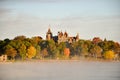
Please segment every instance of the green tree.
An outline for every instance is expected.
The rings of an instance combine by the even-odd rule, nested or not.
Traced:
[[[103,49],[103,52],[109,50],[108,47],[107,41],[105,40],[97,44]]]
[[[110,50],[114,50],[114,42],[112,41],[107,41],[105,38],[105,40],[99,43],[98,45],[102,48],[104,52]]]
[[[47,48],[45,48],[41,51],[42,57],[43,59],[48,56],[48,53]]]
[[[54,56],[53,54],[53,58],[58,59],[60,58],[60,52],[58,48],[56,48],[53,52]]]
[[[69,48],[70,48],[70,55],[73,56],[80,56],[81,54],[81,44],[80,46],[79,42],[75,42],[71,44]]]
[[[81,47],[81,52],[83,56],[88,56],[88,48],[86,44],[83,44]]]
[[[31,42],[33,41],[29,38],[27,38],[21,42],[27,47],[27,48],[33,45],[34,47],[34,43]]]
[[[38,59],[41,59],[42,55],[41,57],[41,48],[38,44],[36,47],[36,56],[34,56]]]
[[[43,49],[48,47],[48,41],[46,40],[42,40],[39,44],[41,48],[42,51]]]
[[[48,43],[47,48],[49,56],[53,58],[56,53],[54,53],[54,51],[56,48],[55,42],[52,40],[48,40]]]
[[[18,50],[20,55],[22,58],[23,61],[26,57],[26,46],[23,44],[22,43]]]
[[[79,40],[78,42],[80,51],[79,51],[81,56],[88,56],[89,52],[89,47],[91,46],[91,42],[88,40]]]
[[[63,42],[61,42],[61,43],[57,45],[57,49],[59,50],[61,56],[64,56],[64,49],[66,48],[66,44]]]
[[[4,43],[6,42],[1,40],[0,43],[0,54],[1,56],[4,52],[4,47],[6,44]]]
[[[5,52],[5,46],[6,46],[12,41],[7,38],[3,40],[0,40],[0,55],[4,54]]]
[[[40,43],[41,49],[43,53],[44,49],[47,49],[48,55],[49,57],[53,58],[55,54],[54,53],[55,48],[56,50],[56,45],[54,41],[55,40],[42,40]]]

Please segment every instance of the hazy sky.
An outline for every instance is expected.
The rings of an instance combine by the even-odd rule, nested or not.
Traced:
[[[75,36],[78,32],[80,36],[80,38],[85,39],[91,39],[96,36],[97,37],[101,37],[102,39],[106,38],[109,40],[119,41],[120,43],[120,0],[0,0],[0,39],[10,38],[11,39],[19,35],[24,35],[28,37],[36,36],[40,36],[44,38],[45,38],[46,33],[50,25],[51,30],[53,33],[53,35],[56,35],[58,31],[67,31],[69,34],[69,36]]]

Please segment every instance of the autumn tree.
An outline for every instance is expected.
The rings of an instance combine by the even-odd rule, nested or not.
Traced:
[[[22,35],[18,36],[17,36],[13,39],[16,40],[22,40],[26,39],[26,36]]]
[[[105,51],[104,54],[103,54],[105,59],[109,59],[110,60],[114,59],[115,55],[115,53],[113,51],[109,50],[110,51]]]
[[[30,59],[34,57],[36,54],[36,49],[32,46],[30,46],[27,50],[26,56]]]
[[[34,42],[34,44],[39,44],[41,42],[42,38],[43,37],[37,36],[31,38]]]
[[[64,51],[65,58],[66,56],[68,58],[70,54],[70,49],[69,48],[65,48]]]
[[[17,52],[11,45],[7,45],[5,48],[5,54],[9,57],[13,59],[15,59],[15,57],[17,53]]]
[[[54,40],[54,38],[50,40],[41,40],[43,39],[39,36],[37,36],[30,38],[26,38],[26,36],[22,35],[23,36],[18,36],[11,40],[6,38],[7,39],[1,40],[0,41],[0,55],[4,54],[4,53],[8,55],[9,57],[17,59],[19,58],[26,59],[26,57],[30,58],[34,58],[33,57],[41,59],[42,57],[44,58],[48,57],[56,59],[57,58],[64,58],[64,56],[71,56],[69,57],[76,56],[88,56],[92,54],[95,57],[99,57],[104,56],[104,58],[108,59],[112,59],[110,58],[107,58],[112,56],[113,59],[114,54],[116,56],[117,54],[117,58],[120,58],[120,44],[111,40],[105,40],[107,39],[102,40],[98,37],[94,37],[93,40],[84,40],[80,39],[79,41],[75,42],[73,41],[72,43],[66,42],[62,42],[58,44],[57,41],[57,35]],[[115,53],[108,52],[111,51]],[[68,48],[69,50],[66,49]]]
[[[92,41],[94,44],[99,44],[97,43],[103,42],[101,41],[103,40],[98,37],[94,37]]]
[[[103,51],[101,47],[97,45],[93,46],[90,50],[90,54],[91,53],[93,57],[98,58],[96,57],[101,57],[102,55],[101,56],[102,51]]]

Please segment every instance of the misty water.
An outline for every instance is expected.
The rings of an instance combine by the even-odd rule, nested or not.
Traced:
[[[99,62],[95,61],[90,62],[82,61],[55,61],[49,62],[49,61],[47,62],[24,62],[6,63],[0,63],[0,80],[120,80],[120,62]]]

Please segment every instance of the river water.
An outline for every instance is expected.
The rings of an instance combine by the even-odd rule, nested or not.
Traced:
[[[6,63],[0,63],[0,80],[120,80],[120,62],[106,62],[88,61],[90,62],[84,61],[55,61],[49,62],[49,61],[47,62],[24,62]]]

